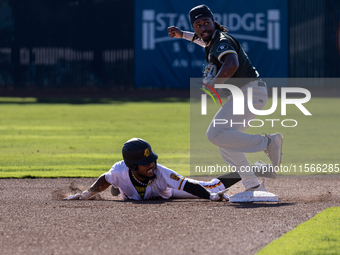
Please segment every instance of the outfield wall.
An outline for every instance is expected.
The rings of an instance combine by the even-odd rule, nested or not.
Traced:
[[[0,7],[0,95],[4,91],[12,90],[71,89],[105,89],[124,90],[136,88],[189,88],[189,82],[183,81],[183,77],[199,77],[201,66],[204,62],[204,52],[194,51],[188,42],[167,41],[166,29],[160,29],[170,25],[179,25],[183,30],[189,28],[187,13],[191,7],[202,2],[194,0],[181,4],[177,1],[121,0],[61,0],[57,1],[47,0],[25,1],[1,0]],[[336,0],[286,0],[274,1],[264,0],[259,3],[251,0],[241,0],[236,5],[222,0],[216,1],[208,0],[204,3],[210,6],[220,23],[228,25],[231,33],[237,36],[263,77],[340,77],[340,3]],[[150,39],[153,24],[156,42]],[[274,27],[273,36],[269,38],[270,26]],[[142,29],[150,27],[150,36]],[[148,20],[154,13],[154,20]]]

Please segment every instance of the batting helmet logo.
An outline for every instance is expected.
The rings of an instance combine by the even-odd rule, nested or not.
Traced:
[[[150,152],[148,148],[146,148],[144,152],[144,156],[147,157],[150,155]]]

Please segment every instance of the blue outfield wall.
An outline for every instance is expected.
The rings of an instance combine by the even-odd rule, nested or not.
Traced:
[[[0,6],[0,95],[15,94],[15,90],[32,91],[55,89],[60,90],[122,90],[136,88],[180,88],[189,89],[190,77],[201,77],[206,55],[203,48],[182,39],[172,39],[168,37],[167,27],[174,24],[184,30],[193,31],[189,22],[189,9],[203,3],[207,4],[215,14],[215,19],[220,23],[229,27],[230,33],[240,41],[262,78],[329,78],[340,77],[340,0],[241,0],[237,1],[215,0],[200,1],[196,0],[181,1],[177,0],[119,0],[91,0],[73,1],[69,0],[49,1],[44,0],[24,1],[2,0]],[[320,87],[327,86],[315,84],[309,86]]]
[[[203,67],[206,63],[205,58],[204,48],[183,39],[172,39],[168,37],[167,28],[174,25],[185,31],[193,31],[189,19],[189,10],[203,2],[195,0],[184,1],[178,0],[169,1],[165,0],[158,1],[148,0],[135,0],[135,87],[182,88],[190,88],[190,77],[201,77]],[[288,0],[264,0],[260,2],[251,0],[227,1],[208,1],[204,2],[211,9],[217,22],[228,27],[230,34],[239,40],[253,64],[259,72],[261,77],[288,77]]]

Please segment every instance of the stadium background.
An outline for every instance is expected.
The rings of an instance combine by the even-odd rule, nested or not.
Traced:
[[[280,203],[271,205],[258,204],[216,206],[212,203],[151,201],[147,203],[113,203],[108,189],[102,201],[82,201],[67,204],[59,198],[82,191],[94,182],[94,178],[47,178],[52,177],[96,177],[109,169],[113,162],[121,160],[121,145],[132,136],[144,137],[156,149],[162,163],[186,176],[190,160],[189,113],[189,99],[165,99],[155,95],[189,97],[188,82],[172,83],[168,79],[178,73],[170,64],[176,54],[165,54],[180,42],[180,47],[187,47],[188,42],[177,40],[156,44],[155,51],[148,50],[145,58],[138,58],[142,40],[137,33],[143,30],[143,11],[148,10],[146,17],[152,19],[152,14],[187,13],[190,8],[202,1],[96,0],[77,1],[25,0],[0,0],[0,121],[0,166],[1,178],[36,178],[40,179],[6,179],[1,182],[0,232],[3,253],[12,254],[62,253],[67,254],[112,254],[112,249],[125,254],[139,252],[159,254],[172,253],[206,253],[253,254],[288,231],[283,243],[278,239],[265,254],[310,253],[322,254],[327,253],[340,254],[337,218],[339,214],[339,175],[316,175],[281,178],[266,182],[268,188],[280,196]],[[232,10],[228,1],[204,1],[214,12],[248,18],[246,25],[251,26],[253,19],[243,7],[256,1],[255,15],[260,12],[259,19],[267,21],[268,10],[280,10],[280,27],[287,30],[279,34],[286,42],[279,45],[285,48],[286,55],[265,63],[269,67],[280,65],[288,77],[339,77],[339,0],[260,1],[240,0],[236,9]],[[299,127],[293,130],[274,130],[285,134],[285,164],[338,163],[338,120],[340,115],[338,98],[315,98],[314,92],[307,108],[314,114],[311,118],[301,117],[301,112],[292,112],[290,116],[299,118]],[[248,53],[257,68],[263,59],[253,54],[266,50],[267,45],[254,43]],[[315,227],[300,228],[300,224],[325,209],[333,206],[332,215],[322,213],[323,221],[319,218],[308,222]],[[141,84],[135,71],[139,67],[148,78],[160,77],[161,83],[148,81]],[[159,64],[164,69],[160,72],[150,68],[155,53],[165,56]],[[205,235],[212,229],[228,236],[228,242],[222,242],[213,235]],[[338,91],[326,84],[318,88],[333,96],[339,95]],[[135,101],[130,99],[145,96],[153,99]],[[112,100],[104,98],[92,100],[86,97],[116,97]],[[260,75],[271,78],[263,67]],[[251,31],[240,31],[240,34],[253,36]],[[241,184],[231,192],[243,191]],[[306,83],[306,86],[320,86],[320,83]],[[165,30],[156,38],[167,36]],[[186,73],[200,72],[198,68]],[[41,97],[55,97],[45,101]],[[149,70],[154,71],[153,76],[148,75]],[[99,208],[101,217],[95,215]],[[135,221],[146,216],[147,220]],[[231,228],[234,235],[227,235]],[[256,221],[248,215],[256,215]],[[205,58],[203,53],[196,58]],[[278,253],[278,247],[284,250]]]
[[[180,40],[157,43],[154,51],[143,48],[143,11],[153,9],[155,14],[166,11],[170,13],[187,13],[191,7],[202,2],[193,0],[180,4],[180,1],[98,0],[61,0],[57,1],[45,0],[19,1],[1,0],[0,8],[0,96],[36,96],[43,91],[47,95],[54,96],[57,90],[74,95],[79,91],[89,91],[91,96],[103,91],[105,96],[113,96],[145,89],[150,90],[164,89],[169,92],[174,89],[189,90],[189,82],[186,77],[199,77],[201,68],[198,63],[195,68],[178,69],[173,68],[176,55],[169,50],[179,45],[187,47],[188,43]],[[254,41],[240,40],[249,44],[248,56],[261,71],[262,77],[339,77],[340,69],[339,46],[340,2],[335,0],[303,0],[257,1],[256,6],[249,0],[238,1],[236,6],[229,1],[204,1],[215,12],[225,8],[225,14],[235,13],[244,18],[246,8],[255,8],[254,15],[262,10],[265,16],[268,10],[275,9],[280,10],[280,39],[281,55],[262,60],[275,52],[268,50],[264,43]],[[172,19],[155,20],[155,26],[178,24],[176,17]],[[191,61],[195,53],[181,52],[185,61]],[[245,22],[249,29],[257,17],[251,17]],[[159,32],[156,27],[156,33],[162,33],[163,38],[167,36],[166,30]],[[204,61],[203,51],[197,57]],[[248,34],[240,28],[238,32]],[[185,77],[177,74],[183,72]],[[272,66],[277,67],[270,72]],[[230,27],[234,24],[225,24]],[[176,64],[181,65],[180,61]]]

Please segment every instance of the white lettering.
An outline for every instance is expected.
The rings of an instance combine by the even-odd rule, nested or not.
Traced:
[[[238,87],[234,85],[228,84],[215,84],[215,88],[224,88],[229,89],[232,94],[233,100],[233,114],[236,115],[244,115],[244,95],[241,89]]]
[[[173,52],[179,52],[180,50],[180,46],[179,42],[174,42],[173,45]]]
[[[181,29],[188,30],[190,29],[189,24],[187,20],[187,18],[185,14],[181,14],[179,17],[178,21],[176,25],[178,27]]]
[[[228,27],[230,31],[236,31],[242,29],[246,31],[265,31],[267,28],[268,30],[266,17],[265,13],[252,13],[250,12],[243,15],[236,13],[214,13],[214,17],[215,21]],[[192,30],[189,15],[183,13],[179,14],[175,13],[159,13],[155,15],[155,13],[151,13],[152,15],[147,16],[147,20],[144,16],[143,21],[154,22],[156,31],[162,31],[166,30],[168,26],[174,25],[184,30]],[[148,10],[144,10],[145,14],[149,14]],[[275,20],[278,26],[279,19]],[[267,20],[272,21],[269,16]]]
[[[187,68],[189,65],[188,60],[184,59],[175,59],[173,63],[173,67],[178,67]]]
[[[266,119],[266,121],[271,121],[272,123],[272,127],[274,127],[274,121],[281,121],[278,119]]]
[[[170,18],[169,19],[169,26],[171,26],[175,25],[175,19],[177,16],[177,14],[175,13],[170,13],[166,14],[166,17]]]
[[[191,67],[201,67],[206,64],[206,61],[205,60],[201,60],[195,59],[191,61]]]
[[[281,124],[283,127],[293,127],[297,126],[298,122],[296,120],[292,119],[286,119],[282,121]],[[283,125],[285,124],[283,123],[287,121],[291,121],[295,123],[295,125],[291,126]]]
[[[311,98],[311,94],[309,90],[303,88],[291,87],[287,87],[285,88],[281,88],[281,115],[286,115],[286,105],[289,104],[294,104],[306,115],[313,115],[301,104],[308,102]],[[302,93],[306,95],[306,97],[305,98],[295,99],[287,99],[287,93]]]
[[[229,17],[228,26],[231,32],[232,31],[239,30],[241,27],[241,19],[240,15],[239,15],[235,13],[231,13],[230,15],[229,13]],[[233,22],[236,21],[236,23]]]
[[[169,27],[175,25],[175,18],[179,15],[175,13],[158,13],[156,16],[156,21],[159,23],[157,27],[156,28],[157,31],[162,31],[166,29],[167,29],[167,23]],[[185,16],[184,13],[182,18],[181,16],[179,22],[184,24],[183,18],[185,19]],[[168,18],[169,19],[168,24],[164,19]],[[188,25],[187,23],[184,28],[187,29]]]
[[[258,119],[253,119],[248,121],[248,126],[253,127],[261,127],[265,124],[264,123],[262,120]],[[261,125],[259,126],[250,125],[253,124],[254,121],[258,121],[261,122]]]
[[[259,31],[265,31],[266,27],[264,25],[264,21],[265,23],[264,19],[265,15],[262,13],[258,13],[255,15],[256,19],[256,30]]]
[[[242,18],[242,28],[243,26],[244,30],[249,31],[253,31],[255,27],[255,25],[253,21],[250,22],[249,27],[247,24],[247,19],[250,18],[254,18],[254,15],[251,13],[246,13]]]
[[[312,115],[302,104],[307,102],[310,100],[311,96],[310,92],[306,89],[302,88],[291,88],[287,87],[285,88],[281,88],[281,115],[286,115],[286,104],[294,104],[301,110],[303,114],[308,115]],[[232,95],[233,111],[233,115],[244,115],[244,95],[241,89],[235,85],[227,84],[215,84],[215,88],[229,89]],[[250,87],[246,90],[248,90],[248,105],[249,111],[256,115],[269,115],[276,111],[277,105],[277,88],[273,88],[273,100],[272,107],[267,110],[259,110],[255,109],[253,105],[252,88]],[[287,99],[286,96],[287,93],[302,93],[306,95],[306,98],[294,99]]]
[[[245,128],[246,122],[250,128],[251,127],[255,128],[259,127],[263,127],[266,121],[271,123],[271,127],[274,127],[275,125],[275,121],[280,122],[282,127],[296,127],[298,123],[296,120],[292,119],[285,119],[281,121],[280,119],[264,119],[266,120],[264,121],[260,119],[254,119],[248,120],[248,123],[245,119],[241,120],[238,120],[237,122],[232,119],[229,120],[225,119],[213,119],[213,127],[216,127],[216,125],[225,125],[229,123],[230,123],[230,127],[232,127],[236,125],[243,125]],[[284,124],[287,122],[293,122],[293,124],[291,125]],[[254,125],[253,126],[254,122],[259,122],[259,125]],[[229,129],[229,124],[228,127]]]
[[[215,125],[221,125],[226,124],[229,122],[225,119],[214,119],[213,122],[213,127],[217,126]]]
[[[208,169],[210,173],[214,173],[215,171],[215,166],[208,166]]]
[[[159,24],[160,25],[156,26],[156,30],[159,31],[161,31],[167,28],[166,23],[162,18],[165,16],[164,13],[160,13],[156,15],[156,20]]]
[[[233,124],[238,125],[243,125],[244,128],[246,124],[245,125],[245,120],[244,118],[243,122],[233,122],[232,118],[230,121],[231,123],[231,127],[233,127]]]
[[[222,15],[218,14],[214,14],[215,16],[218,15],[218,20],[222,21],[218,22],[227,26],[231,31],[235,31],[241,29],[241,28],[245,30],[246,31],[265,31],[266,29],[265,22],[265,14],[263,13],[246,13],[242,16],[236,13],[232,13],[228,14],[224,13]]]
[[[270,109],[266,110],[258,110],[254,108],[253,103],[253,95],[252,97],[253,92],[252,87],[248,87],[247,92],[248,90],[248,107],[251,112],[257,115],[269,115],[273,113],[276,110],[277,106],[277,100],[278,102],[277,95],[277,88],[273,88],[272,91],[272,106]]]
[[[201,97],[201,115],[207,115],[207,94],[202,94]]]

